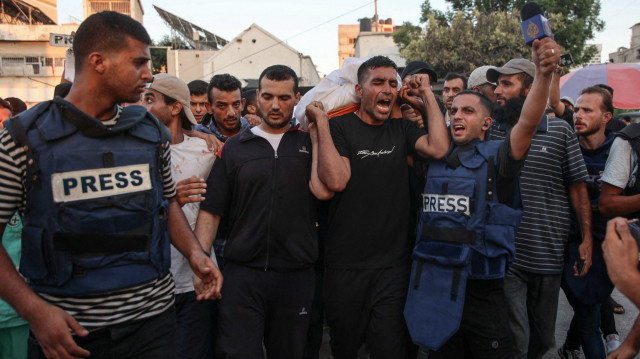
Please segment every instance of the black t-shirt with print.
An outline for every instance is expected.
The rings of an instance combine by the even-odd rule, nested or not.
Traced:
[[[336,194],[330,205],[329,218],[329,227],[325,245],[325,264],[330,268],[360,269],[375,268],[387,268],[409,262],[413,241],[407,237],[410,214],[410,192],[407,165],[408,148],[415,148],[415,142],[426,133],[409,121],[401,119],[389,119],[382,125],[376,126],[366,124],[353,113],[330,119],[331,133],[335,145],[340,155],[349,159],[351,168],[351,177],[345,190]]]

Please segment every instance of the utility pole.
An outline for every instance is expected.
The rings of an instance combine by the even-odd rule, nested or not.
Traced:
[[[375,0],[375,13],[374,20],[376,24],[375,29],[376,27],[376,32],[379,32],[379,22],[378,13],[377,0]]]

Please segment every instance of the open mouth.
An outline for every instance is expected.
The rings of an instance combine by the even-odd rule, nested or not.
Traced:
[[[386,113],[390,112],[391,104],[391,100],[387,99],[382,99],[377,102],[376,107],[377,108],[379,112]]]
[[[458,123],[456,124],[452,124],[453,134],[455,135],[459,135],[463,133],[465,129],[465,126],[462,124]]]

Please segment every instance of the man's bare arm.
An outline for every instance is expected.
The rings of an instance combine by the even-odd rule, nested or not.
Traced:
[[[586,262],[582,274],[578,273],[576,268],[575,271],[575,275],[585,276],[592,264],[592,260],[591,259],[593,246],[592,229],[591,205],[585,183],[583,182],[579,182],[569,185],[569,195],[572,206],[576,215],[582,238],[582,242],[579,247],[580,259]]]
[[[16,270],[9,256],[3,246],[0,246],[0,293],[0,297],[16,310],[18,314],[28,322],[46,357],[53,358],[66,358],[85,357],[91,354],[87,351],[78,346],[72,338],[70,329],[79,336],[88,336],[88,331],[81,326],[75,319],[61,309],[44,301],[31,290]],[[5,224],[0,224],[0,239],[4,232]]]
[[[532,86],[527,96],[518,121],[511,131],[511,141],[510,145],[511,151],[511,155],[516,159],[520,159],[524,157],[528,150],[532,139],[541,120],[544,113],[549,95],[549,87],[551,79],[551,74],[557,65],[560,54],[560,48],[555,41],[549,38],[544,38],[541,40],[534,40],[532,48],[532,58],[536,68],[535,75]]]
[[[602,182],[601,192],[598,206],[602,215],[607,217],[620,216],[624,216],[640,211],[640,194],[626,196],[622,194],[623,189],[617,187],[605,182]]]
[[[428,74],[416,74],[411,76],[408,82],[412,94],[420,97],[424,106],[424,116],[427,121],[428,134],[419,138],[415,145],[415,149],[422,157],[429,158],[440,159],[444,157],[450,145],[450,140],[445,122],[431,88]]]
[[[200,209],[198,213],[195,230],[195,234],[202,248],[211,249],[214,241],[216,237],[220,222],[221,216],[217,215],[205,210]]]
[[[349,159],[340,155],[334,145],[329,126],[329,119],[321,102],[313,101],[306,109],[305,113],[310,123],[315,123],[318,134],[318,177],[327,187],[331,192],[339,192],[344,190],[350,178],[351,172]]]
[[[310,190],[314,195],[317,198],[321,200],[329,200],[334,196],[334,192],[328,189],[326,185],[320,179],[318,175],[318,137],[317,128],[315,123],[310,123],[309,128],[310,136],[312,144],[312,160],[311,177],[309,182],[309,186]]]
[[[558,66],[554,71],[553,74],[549,91],[549,105],[554,111],[558,116],[563,116],[565,109],[565,105],[560,99],[560,86],[559,84],[562,72],[562,68]]]
[[[190,227],[186,219],[176,198],[175,197],[169,200],[170,207],[169,214],[169,234],[172,243],[189,261],[191,268],[195,275],[199,277],[202,282],[200,288],[202,288],[198,294],[198,299],[213,299],[220,298],[220,291],[222,284],[222,276],[215,261],[215,256],[212,260],[205,252]]]

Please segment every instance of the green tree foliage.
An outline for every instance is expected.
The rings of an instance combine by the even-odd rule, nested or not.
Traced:
[[[424,31],[417,31],[416,27],[410,23],[404,23],[409,28],[400,35],[394,38],[405,58],[410,61],[420,59],[431,63],[439,73],[454,71],[467,73],[479,66],[490,64],[498,66],[515,57],[530,57],[530,50],[525,46],[520,28],[520,9],[527,0],[446,0],[452,7],[445,12],[431,8],[429,0],[425,0],[421,7],[422,13],[421,22],[425,27]],[[571,53],[576,65],[587,63],[596,51],[595,47],[585,49],[586,42],[594,37],[594,33],[604,28],[604,22],[598,18],[600,11],[600,0],[537,0],[551,24],[555,39],[566,53]]]
[[[400,50],[402,50],[414,39],[418,38],[421,34],[422,30],[420,26],[413,25],[409,22],[405,22],[400,29],[396,31],[393,35],[394,42],[398,45]]]
[[[165,35],[158,41],[153,41],[150,50],[151,59],[152,65],[152,70],[154,74],[164,72],[166,72],[167,60],[167,47],[174,49],[190,49],[189,45],[184,42],[179,36],[171,37],[169,35]]]
[[[401,55],[409,61],[422,60],[432,64],[438,73],[439,77],[451,72],[469,73],[477,67],[488,64],[500,66],[512,58],[519,57],[530,57],[530,48],[525,45],[521,38],[520,22],[517,15],[511,12],[494,12],[486,14],[475,10],[470,17],[458,12],[448,24],[441,24],[433,14],[428,15],[428,24],[424,34],[420,37],[414,39],[401,50]]]

